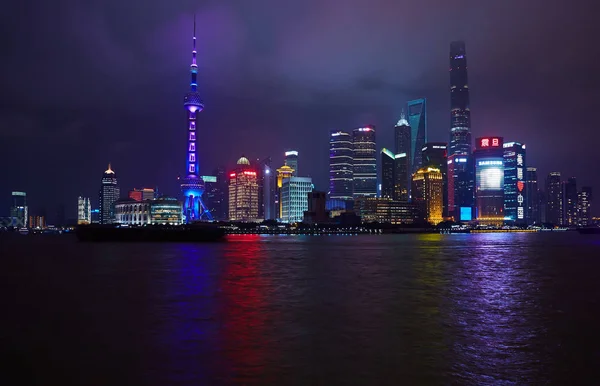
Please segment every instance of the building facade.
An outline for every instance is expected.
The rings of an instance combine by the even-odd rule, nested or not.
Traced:
[[[504,162],[503,137],[483,137],[476,139],[476,149],[473,154],[475,166],[475,182],[476,218],[479,223],[483,225],[501,226],[504,222]]]
[[[120,195],[120,191],[116,175],[109,164],[107,169],[104,173],[102,178],[100,191],[99,194],[100,224],[112,224],[115,219],[114,206]]]
[[[376,145],[375,126],[369,126],[360,128],[353,129],[353,197],[377,197],[377,168]]]
[[[474,203],[474,174],[473,157],[469,155],[454,154],[449,156],[447,162],[448,172],[448,215],[454,218],[455,221],[471,221],[474,217],[473,213]]]
[[[504,154],[504,215],[506,220],[517,225],[527,225],[527,217],[526,217],[528,205],[527,201],[526,168],[526,145],[516,142],[508,142],[503,144]]]
[[[19,191],[13,191],[11,195],[12,197],[12,205],[10,209],[10,222],[13,227],[28,227],[28,209],[26,197],[26,193]]]
[[[183,206],[181,201],[171,197],[159,197],[161,198],[138,201],[130,199],[117,201],[115,205],[115,222],[122,225],[136,226],[155,225],[181,225],[183,222]]]
[[[580,192],[578,194],[578,214],[577,225],[584,227],[592,225],[591,207],[592,195],[592,187],[582,187]]]
[[[205,187],[204,193],[202,199],[208,210],[211,214],[213,220],[218,221],[228,221],[228,187],[227,185],[228,181],[226,175],[225,169],[221,167],[218,167],[213,170],[213,175],[209,176],[206,175],[202,177]]]
[[[427,115],[426,98],[414,100],[407,102],[408,110],[408,119],[411,129],[411,135],[410,164],[411,168],[410,172],[413,173],[418,169],[422,167],[422,154],[421,150],[427,141]]]
[[[448,168],[447,143],[443,142],[428,142],[422,149],[422,157],[423,167],[432,167],[440,170],[442,174],[443,186],[443,217],[448,217]]]
[[[290,151],[286,151],[284,154],[285,158],[284,159],[284,163],[287,167],[288,166],[294,170],[293,175],[294,177],[299,175],[298,172],[298,155],[299,155],[298,151],[292,150]]]
[[[308,193],[308,209],[304,213],[303,222],[309,224],[318,224],[327,223],[331,221],[330,216],[330,212],[326,210],[327,194],[324,192],[317,191],[313,191]]]
[[[471,155],[471,135],[470,130],[471,126],[470,117],[470,109],[469,92],[467,70],[467,60],[465,44],[463,41],[455,41],[450,43],[450,64],[449,68],[450,76],[451,117],[450,134],[449,155]]]
[[[542,223],[540,213],[540,197],[538,183],[537,168],[533,167],[527,167],[526,170],[525,195],[526,211],[526,220],[528,225],[539,225]]]
[[[443,221],[443,177],[440,170],[432,167],[422,167],[413,174],[412,181],[412,201],[420,206],[421,210],[422,219],[427,222],[436,225]]]
[[[354,212],[361,218],[363,223],[371,223],[375,222],[396,225],[407,225],[422,224],[422,216],[419,204],[398,201],[387,198],[379,197],[381,198],[357,198],[354,202]]]
[[[354,158],[352,137],[348,132],[340,131],[331,131],[329,143],[329,198],[335,200],[349,201],[353,199],[353,156]]]
[[[554,225],[563,226],[564,224],[564,219],[563,215],[564,211],[564,198],[560,172],[550,172],[546,179],[546,188],[545,192],[546,198],[546,222]]]
[[[141,201],[150,200],[154,199],[155,195],[155,193],[154,189],[148,188],[143,188],[139,189],[135,188],[134,189],[129,191],[128,194],[129,199],[131,199],[137,201]]]
[[[258,214],[258,191],[257,172],[250,164],[249,160],[242,156],[237,162],[237,168],[233,171],[229,173],[229,221],[256,221],[259,219]]]
[[[285,223],[291,223],[302,222],[304,216],[304,212],[308,211],[308,195],[313,189],[312,179],[308,177],[291,177],[283,180],[282,183],[281,195],[282,209],[280,220]]]
[[[77,224],[80,225],[91,224],[92,220],[91,215],[92,210],[91,205],[90,198],[78,196],[78,213]]]
[[[578,195],[576,179],[575,177],[570,177],[567,181],[563,183],[564,211],[563,217],[565,226],[576,226],[578,217]]]

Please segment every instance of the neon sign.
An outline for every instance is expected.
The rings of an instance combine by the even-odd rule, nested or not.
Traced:
[[[503,161],[490,160],[487,160],[483,161],[479,161],[478,164],[480,166],[490,166],[492,165],[501,166],[503,165]]]
[[[498,147],[502,146],[502,142],[503,142],[501,137],[486,137],[484,138],[480,138],[479,140],[479,144],[481,148],[492,147]]]

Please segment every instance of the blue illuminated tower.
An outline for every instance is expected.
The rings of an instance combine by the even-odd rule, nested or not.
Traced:
[[[208,220],[212,220],[212,216],[202,201],[202,196],[205,187],[203,179],[199,174],[197,151],[198,147],[197,139],[197,113],[203,110],[204,106],[197,90],[197,75],[198,67],[196,63],[196,23],[194,18],[194,29],[192,59],[192,63],[190,68],[191,78],[190,91],[184,96],[184,105],[187,111],[188,124],[188,128],[186,172],[185,176],[181,181],[181,188],[183,196],[183,209],[186,223],[188,223],[204,219]]]

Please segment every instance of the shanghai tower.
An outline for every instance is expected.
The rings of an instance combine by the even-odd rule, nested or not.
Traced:
[[[450,138],[449,155],[459,154],[463,155],[467,155],[471,154],[470,112],[469,103],[469,93],[467,73],[467,64],[465,44],[463,41],[453,41],[450,46],[450,81],[451,103],[451,131]]]
[[[474,169],[473,158],[471,154],[471,145],[469,95],[467,72],[467,64],[465,44],[463,41],[455,41],[450,43],[450,82],[451,110],[450,143],[448,149],[448,214],[454,217],[455,221],[469,221],[473,218],[474,196]]]
[[[205,187],[203,179],[199,174],[199,165],[197,152],[200,148],[199,142],[200,138],[197,134],[197,114],[203,110],[204,106],[197,90],[197,77],[198,67],[196,63],[196,24],[194,19],[194,28],[193,41],[192,62],[190,69],[191,76],[190,91],[184,96],[184,103],[187,113],[187,119],[188,125],[186,147],[186,173],[180,184],[183,197],[183,210],[186,224],[203,219],[212,220],[212,216],[202,201],[202,196]]]

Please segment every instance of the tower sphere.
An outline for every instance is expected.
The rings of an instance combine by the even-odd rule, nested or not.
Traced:
[[[199,93],[195,92],[189,92],[185,95],[184,100],[184,105],[189,111],[194,112],[199,112],[203,110],[204,106],[201,100]]]

